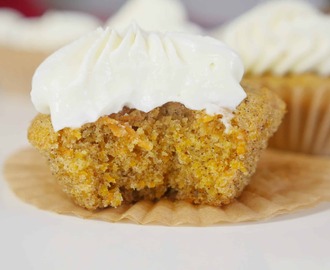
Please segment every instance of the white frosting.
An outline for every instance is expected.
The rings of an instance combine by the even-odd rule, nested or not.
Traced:
[[[11,33],[14,30],[10,28],[12,27],[10,26],[14,25],[16,21],[20,19],[20,14],[17,12],[11,9],[4,8],[0,8],[0,44],[8,43]]]
[[[135,25],[131,25],[127,30],[120,34],[114,30],[100,28],[95,31],[55,52],[40,65],[33,78],[31,95],[33,103],[38,111],[45,114],[51,114],[52,123],[55,131],[68,127],[79,127],[86,123],[93,122],[102,116],[119,112],[125,106],[147,112],[168,102],[180,102],[190,109],[199,110],[205,109],[207,113],[212,114],[222,113],[226,118],[224,124],[231,117],[231,113],[247,95],[239,84],[243,74],[243,66],[237,55],[221,42],[213,38],[170,32],[164,34],[143,31]]]
[[[237,19],[215,32],[214,36],[222,40],[230,46],[240,55],[245,67],[246,72],[257,74],[269,72],[280,75],[288,73],[298,73],[313,72],[322,75],[330,75],[330,17],[323,14],[304,1],[294,0],[283,0],[281,1],[270,1],[256,7]]]
[[[99,20],[92,16],[80,12],[58,11],[48,11],[43,16],[34,18],[26,18],[17,12],[9,9],[0,9],[0,44],[23,49],[34,50],[52,51],[95,29],[102,24]]]
[[[133,21],[139,24],[142,29],[150,31],[178,31],[190,33],[198,33],[202,31],[198,26],[188,21],[188,17],[185,8],[179,0],[129,0],[119,11],[106,22],[106,25],[117,30],[124,30]]]

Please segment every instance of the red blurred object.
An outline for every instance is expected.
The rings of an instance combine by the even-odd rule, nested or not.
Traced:
[[[11,8],[19,11],[24,15],[28,17],[31,17],[40,16],[46,11],[46,7],[42,4],[40,0],[0,0],[0,8],[4,7],[9,8]]]

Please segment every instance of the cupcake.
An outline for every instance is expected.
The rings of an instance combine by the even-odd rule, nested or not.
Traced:
[[[240,55],[246,70],[244,80],[256,87],[266,87],[274,91],[286,102],[288,111],[281,126],[270,142],[271,146],[281,149],[313,154],[319,154],[330,155],[330,30],[330,17],[320,12],[304,1],[271,1],[258,6],[214,32],[213,35],[226,43]]]
[[[57,49],[84,34],[95,29],[101,24],[96,18],[82,13],[75,12],[53,11],[48,11],[42,17],[26,18],[16,11],[9,9],[0,9],[0,55],[1,59],[0,70],[0,87],[4,89],[13,90],[23,90],[27,91],[31,89],[31,80],[34,72],[38,65],[49,55]]]
[[[107,29],[100,29],[60,49],[44,61],[37,70],[33,78],[31,97],[36,108],[40,113],[33,121],[28,132],[29,141],[49,161],[50,169],[65,193],[79,205],[88,209],[114,207],[144,199],[155,200],[163,197],[195,203],[219,206],[227,204],[239,196],[254,172],[261,152],[266,147],[268,138],[277,130],[284,112],[284,103],[274,94],[265,88],[256,91],[252,87],[239,85],[243,74],[243,65],[235,53],[217,39],[174,32],[145,32],[134,24],[123,32]]]
[[[182,3],[178,0],[129,0],[116,14],[108,19],[105,25],[118,30],[124,30],[133,21],[139,24],[141,28],[151,31],[177,31],[191,33],[201,33],[201,28],[189,21],[187,13]]]

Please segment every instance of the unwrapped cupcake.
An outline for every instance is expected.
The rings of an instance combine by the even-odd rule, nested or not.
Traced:
[[[222,40],[234,49],[241,57],[246,70],[245,80],[256,87],[261,87],[265,86],[276,92],[286,102],[288,112],[281,126],[270,142],[271,146],[282,149],[314,154],[321,154],[330,155],[330,44],[330,17],[320,12],[304,1],[271,1],[258,6],[214,32],[213,35]]]
[[[95,29],[101,24],[100,21],[92,16],[78,12],[56,11],[49,11],[40,17],[26,18],[16,11],[9,9],[0,9],[0,88],[7,90],[12,90],[29,91],[31,88],[31,80],[34,72],[37,67],[46,57],[59,48],[86,33]]]
[[[51,170],[64,191],[79,205],[89,209],[116,207],[143,199],[154,200],[165,197],[197,204],[206,204],[218,206],[228,204],[241,194],[255,170],[261,151],[266,147],[268,138],[277,130],[284,112],[284,103],[274,94],[266,89],[255,90],[247,86],[243,89],[240,83],[243,73],[243,66],[237,55],[220,41],[212,38],[173,32],[145,32],[136,25],[132,25],[123,32],[108,29],[100,29],[60,49],[43,62],[34,75],[31,95],[34,105],[40,113],[33,121],[29,129],[28,137],[33,146],[48,159]]]

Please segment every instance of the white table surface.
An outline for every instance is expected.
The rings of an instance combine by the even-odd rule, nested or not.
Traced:
[[[145,226],[123,223],[109,223],[66,216],[40,210],[19,200],[11,191],[4,180],[2,169],[4,160],[17,149],[28,145],[26,138],[26,129],[35,112],[30,102],[28,93],[12,94],[0,89],[0,163],[1,167],[0,178],[0,269],[102,269],[162,269],[322,269],[330,269],[330,203],[324,203],[312,209],[276,218],[270,221],[208,227],[181,227]]]

